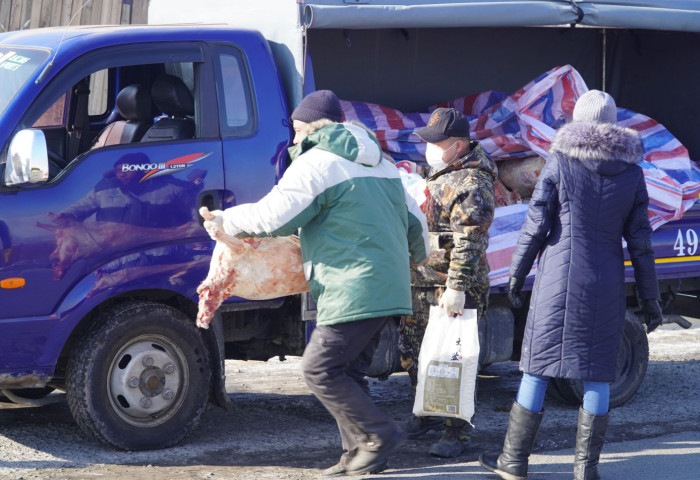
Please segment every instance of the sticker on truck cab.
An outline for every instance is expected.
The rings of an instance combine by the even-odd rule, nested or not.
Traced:
[[[125,162],[121,164],[121,172],[125,173],[130,172],[147,172],[139,181],[139,183],[149,179],[164,175],[172,174],[178,171],[188,168],[195,163],[211,155],[212,151],[207,153],[194,153],[179,157],[165,162],[143,163],[133,163]]]
[[[692,262],[700,260],[700,236],[695,228],[678,228],[665,230],[655,233],[654,241],[655,259],[655,264],[676,264]],[[626,259],[624,263],[626,267],[632,265],[631,260]]]
[[[684,230],[680,229],[678,230],[675,242],[673,248],[677,253],[677,256],[694,256],[698,251],[698,234],[693,228]]]
[[[29,58],[21,55],[19,55],[12,51],[10,51],[4,55],[0,56],[0,68],[12,71],[17,70],[30,60]]]

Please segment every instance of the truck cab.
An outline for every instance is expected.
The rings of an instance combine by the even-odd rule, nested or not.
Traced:
[[[207,276],[213,244],[196,213],[201,205],[213,210],[258,200],[273,187],[284,170],[291,137],[286,100],[266,41],[257,32],[218,27],[130,27],[96,26],[30,30],[0,35],[0,164],[1,253],[0,260],[0,389],[26,393],[65,390],[74,416],[84,431],[109,444],[124,449],[156,448],[176,444],[196,424],[212,391],[223,405],[223,359],[227,342],[230,356],[267,359],[277,354],[302,352],[304,338],[303,325],[295,317],[282,320],[284,299],[258,303],[232,297],[225,306],[226,328],[220,314],[213,329],[205,333],[194,326],[198,298],[196,287]]]

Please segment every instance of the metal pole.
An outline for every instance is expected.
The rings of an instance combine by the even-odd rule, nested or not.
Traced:
[[[606,79],[607,74],[606,70],[607,66],[606,56],[607,52],[607,29],[603,28],[602,31],[602,92],[606,92],[607,83],[606,85],[607,77]]]

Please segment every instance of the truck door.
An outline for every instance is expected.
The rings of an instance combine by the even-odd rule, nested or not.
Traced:
[[[56,309],[71,291],[82,302],[95,302],[120,293],[120,288],[129,283],[131,289],[170,289],[196,299],[195,288],[208,269],[210,240],[198,221],[198,204],[220,209],[224,178],[222,152],[216,115],[213,73],[205,45],[190,42],[102,48],[75,60],[49,81],[17,124],[15,131],[34,127],[45,131],[53,167],[52,176],[44,185],[27,187],[0,185],[0,202],[2,213],[3,261],[0,265],[0,279],[22,278],[23,288],[0,288],[0,369],[54,364],[61,347],[50,335],[65,313]],[[149,92],[149,106],[156,120],[141,140],[91,148],[91,140],[110,120],[124,119],[110,113],[117,90],[138,83]],[[80,110],[91,105],[106,105],[85,118],[76,158],[69,157],[76,144],[73,139]],[[188,100],[167,97],[173,93],[152,91],[161,98],[151,98],[151,92],[160,77],[166,78],[168,91],[176,83]],[[178,121],[191,124],[191,131],[180,137],[168,135],[179,129]],[[192,111],[164,111],[179,108],[191,101]],[[106,83],[89,85],[89,78],[103,77]],[[89,88],[87,103],[76,96],[84,93]],[[79,284],[85,291],[73,292]],[[169,122],[169,128],[157,129]]]
[[[240,47],[232,45],[217,45],[213,47],[213,62],[216,68],[218,102],[220,109],[219,117],[225,162],[226,188],[234,195],[226,200],[226,206],[257,201],[270,191],[282,174],[286,165],[287,149],[290,145],[291,131],[285,98],[270,54],[262,38],[245,36],[240,39]],[[243,53],[259,53],[257,56]],[[254,88],[250,81],[255,78]],[[261,42],[254,46],[255,41]]]
[[[285,100],[272,58],[261,36],[242,36],[235,47],[232,43],[212,46],[212,54],[217,80],[217,90],[219,109],[219,119],[223,148],[226,195],[224,207],[257,201],[270,191],[281,176],[286,165],[287,149],[290,144],[291,132]],[[225,303],[237,303],[246,301],[233,296]],[[250,81],[255,78],[254,88]]]

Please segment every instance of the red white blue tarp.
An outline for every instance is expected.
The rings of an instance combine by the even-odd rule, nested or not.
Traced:
[[[409,160],[424,164],[425,143],[414,133],[415,129],[426,125],[432,110],[438,107],[449,106],[463,111],[470,121],[471,139],[480,141],[484,149],[495,161],[522,158],[538,155],[547,158],[549,146],[557,129],[570,120],[576,100],[588,89],[578,72],[568,65],[555,68],[541,75],[511,95],[496,91],[489,91],[439,104],[419,113],[405,113],[379,105],[360,102],[341,101],[346,120],[358,120],[374,130],[384,150],[397,160]],[[645,157],[642,163],[650,199],[649,218],[654,229],[669,221],[677,219],[697,200],[700,193],[700,169],[689,157],[688,151],[663,125],[644,115],[618,107],[618,125],[638,130],[643,140]],[[507,282],[507,271],[520,229],[524,221],[527,204],[498,208],[490,232],[490,245],[487,251],[491,273],[492,286]]]

